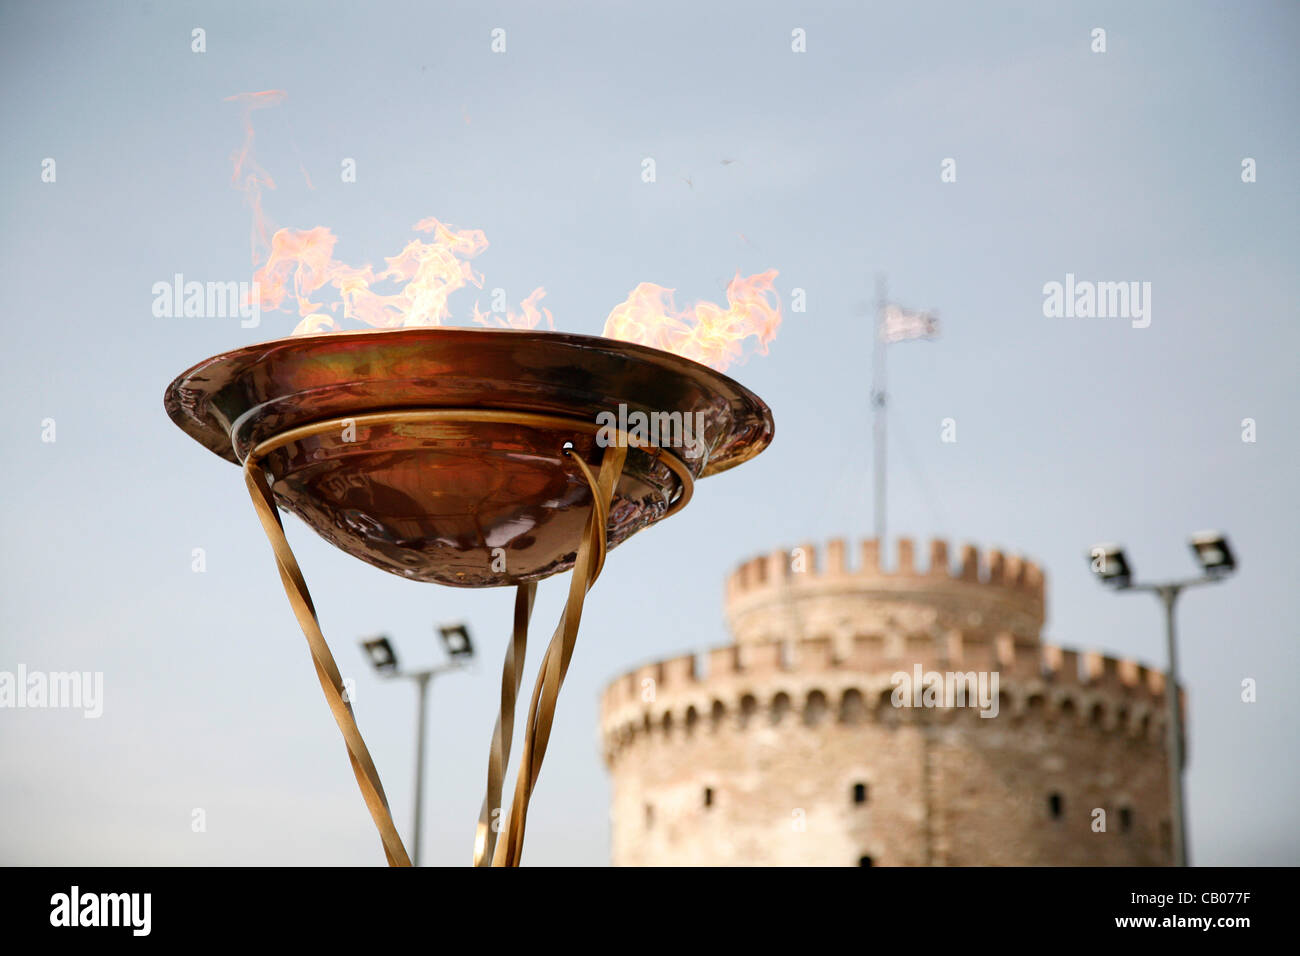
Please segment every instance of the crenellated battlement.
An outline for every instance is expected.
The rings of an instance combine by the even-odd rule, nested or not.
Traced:
[[[929,543],[929,559],[924,570],[917,566],[915,542],[908,537],[897,540],[897,560],[893,570],[887,569],[882,565],[879,543],[875,538],[860,542],[860,561],[851,568],[845,539],[833,539],[827,543],[823,561],[817,544],[805,543],[793,549],[781,549],[743,562],[727,579],[727,596],[729,600],[751,591],[797,582],[802,576],[834,578],[849,575],[877,578],[902,578],[919,576],[975,583],[1043,597],[1044,574],[1036,563],[994,548],[983,554],[975,545],[965,544],[959,549],[954,567],[949,541],[933,538]]]
[[[892,642],[885,635],[856,638],[843,654],[828,640],[784,641],[753,645],[724,645],[700,654],[688,654],[644,665],[609,682],[602,696],[602,715],[626,706],[642,704],[644,691],[651,686],[656,697],[664,693],[692,693],[733,682],[756,683],[777,676],[822,678],[839,674],[863,675],[908,670],[919,663],[925,671],[998,671],[1002,680],[1043,681],[1053,686],[1107,689],[1162,698],[1165,680],[1163,672],[1131,659],[1109,657],[1098,652],[1081,652],[1052,645],[1040,645],[1035,653],[1022,653],[1003,635],[991,641],[954,632],[937,643],[931,634],[895,635]],[[929,651],[917,652],[922,645],[934,645]]]
[[[947,540],[931,540],[925,568],[918,565],[915,543],[909,538],[900,538],[893,564],[883,561],[878,540],[861,541],[856,566],[849,561],[849,550],[843,538],[828,542],[823,553],[811,542],[744,561],[726,580],[726,609],[731,628],[738,642],[760,642],[791,637],[842,636],[862,627],[988,627],[1011,632],[1018,644],[1036,643],[1044,618],[1045,576],[1037,563],[995,549],[983,552],[968,543],[954,553]]]
[[[740,728],[761,711],[769,715],[760,724],[776,723],[787,709],[803,714],[802,725],[813,726],[823,718],[846,724],[856,719],[954,719],[959,712],[976,715],[975,708],[902,709],[891,704],[897,672],[997,674],[998,713],[1016,722],[1035,715],[1047,721],[1064,720],[1108,732],[1124,734],[1158,744],[1163,727],[1164,673],[1134,661],[1042,644],[1028,651],[1017,647],[1011,635],[955,632],[937,636],[926,633],[863,636],[841,646],[823,638],[718,647],[700,655],[685,655],[641,666],[609,683],[602,697],[602,728],[607,760],[612,762],[619,750],[650,733],[671,737],[675,729],[687,733],[704,724],[715,730],[729,718]]]

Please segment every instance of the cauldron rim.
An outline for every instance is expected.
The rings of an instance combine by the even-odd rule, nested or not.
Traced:
[[[278,338],[237,348],[200,361],[177,377],[165,391],[164,406],[170,418],[196,441],[232,463],[242,463],[232,440],[232,427],[264,406],[291,401],[304,392],[268,394],[268,383],[252,381],[273,361],[299,374],[310,365],[310,372],[320,375],[322,358],[351,354],[353,362],[343,362],[337,382],[328,374],[312,390],[327,392],[367,385],[383,391],[387,384],[382,376],[366,380],[366,362],[398,349],[429,347],[431,366],[444,354],[465,364],[456,371],[469,380],[491,381],[501,392],[476,396],[448,387],[445,401],[421,396],[413,406],[479,407],[536,412],[540,400],[548,410],[580,417],[608,409],[608,399],[621,398],[626,405],[693,414],[705,399],[729,405],[731,422],[726,434],[716,441],[697,478],[723,472],[755,456],[771,443],[774,427],[770,410],[760,398],[735,380],[701,363],[652,347],[603,337],[563,332],[451,326],[424,326],[392,329],[370,329]],[[511,375],[535,368],[564,367],[566,362],[607,392],[586,402],[570,403],[564,393],[576,387],[559,381],[548,384],[544,374],[534,377],[531,394]],[[405,401],[391,394],[360,400],[348,409],[357,413],[401,406]],[[289,428],[332,414],[306,407],[275,430]],[[632,369],[642,381],[626,382],[619,376]],[[505,376],[493,369],[505,355]],[[216,408],[218,398],[227,406]]]

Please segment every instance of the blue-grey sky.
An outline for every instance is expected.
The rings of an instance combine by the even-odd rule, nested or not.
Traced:
[[[783,300],[806,289],[807,312],[789,313],[771,352],[732,371],[773,407],[777,439],[760,459],[700,484],[688,510],[619,547],[591,596],[529,824],[526,863],[599,865],[608,861],[608,786],[597,748],[597,697],[606,680],[642,661],[723,643],[722,578],[739,559],[783,544],[870,533],[869,302],[873,272],[885,271],[898,302],[941,311],[942,339],[893,347],[890,524],[898,532],[999,546],[1038,559],[1048,571],[1048,640],[1164,664],[1161,615],[1154,599],[1107,595],[1090,579],[1083,555],[1096,540],[1122,540],[1142,576],[1190,573],[1186,534],[1210,526],[1229,531],[1242,563],[1237,578],[1183,600],[1181,652],[1190,705],[1189,806],[1193,861],[1205,864],[1300,863],[1295,696],[1300,542],[1297,509],[1297,49],[1300,13],[1292,3],[441,4],[435,3],[44,3],[0,6],[0,183],[4,288],[0,669],[103,671],[104,714],[94,721],[69,711],[0,710],[0,863],[381,864],[384,860],[238,472],[187,438],[163,414],[162,390],[203,357],[291,331],[293,316],[269,313],[254,330],[233,319],[154,318],[151,287],[178,272],[204,282],[249,279],[249,213],[230,183],[230,158],[242,135],[233,93],[284,88],[285,104],[256,114],[259,161],[278,181],[265,206],[279,225],[332,228],[343,260],[376,262],[400,249],[423,216],[485,231],[492,245],[474,264],[515,302],[541,284],[559,329],[598,334],[607,311],[641,280],[676,288],[679,302],[719,298],[730,275],[776,268]],[[434,683],[425,847],[428,862],[468,862],[511,607],[510,592],[447,590],[390,577],[331,548],[291,517],[286,524],[344,674],[357,679],[357,714],[409,844],[414,690],[377,681],[356,649],[357,636],[386,630],[412,665],[434,660],[433,621],[468,619],[481,654],[476,670]],[[1044,317],[1042,286],[1065,278],[1152,283],[1151,322]],[[529,664],[535,667],[568,583],[542,583]],[[451,299],[458,322],[469,323],[470,291]],[[940,442],[941,419],[956,419],[958,442]],[[1258,681],[1258,702],[1240,701],[1242,679]],[[956,160],[957,182],[940,182],[943,159]],[[207,832],[191,832],[193,808],[206,810]],[[206,53],[191,52],[193,28],[206,30]],[[341,182],[343,159],[356,160],[357,182]],[[191,571],[193,548],[206,550],[206,573]],[[506,52],[491,52],[492,29],[505,29]],[[641,181],[644,158],[656,160],[657,182]],[[1242,182],[1244,158],[1256,160],[1257,182]],[[806,30],[806,53],[791,51],[794,29]]]

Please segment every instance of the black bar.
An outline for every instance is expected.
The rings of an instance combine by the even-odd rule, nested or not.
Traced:
[[[431,934],[430,943],[476,937],[487,926],[490,939],[503,944],[516,932],[533,939],[587,939],[602,946],[641,938],[665,948],[683,948],[687,940],[804,937],[810,945],[846,934],[851,950],[894,939],[919,945],[992,945],[1031,930],[1054,945],[1078,938],[1134,939],[1150,943],[1198,935],[1226,945],[1257,929],[1285,932],[1292,921],[1281,915],[1295,871],[1281,868],[1109,869],[1059,868],[632,870],[526,868],[510,872],[429,868],[418,870],[292,868],[11,868],[0,901],[0,923],[7,941],[75,935],[88,944],[107,938],[255,943],[265,935],[295,943],[393,942],[393,933],[417,930]],[[125,926],[73,926],[69,924],[74,885],[80,902],[78,922],[101,912]],[[101,893],[149,894],[148,935],[143,934],[144,896],[102,898]],[[1241,919],[1246,925],[1223,925],[1220,921]],[[1211,926],[1188,925],[1209,918]]]

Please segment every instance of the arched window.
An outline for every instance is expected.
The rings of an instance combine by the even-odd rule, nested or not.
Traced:
[[[859,867],[869,867],[875,865],[872,857],[868,855],[864,855],[859,858],[858,863]]]
[[[757,710],[757,701],[753,694],[746,694],[741,698],[738,718],[739,724],[742,728],[749,724]]]
[[[721,700],[714,700],[710,712],[710,729],[714,731],[720,728],[725,718],[726,707]]]
[[[808,694],[805,703],[803,718],[805,725],[811,727],[820,724],[825,718],[829,710],[828,700],[821,690],[814,690]]]
[[[892,724],[898,720],[899,714],[899,708],[895,707],[892,700],[894,692],[892,688],[886,688],[879,692],[877,700],[879,719],[886,723]]]
[[[645,806],[645,825],[646,829],[650,829],[653,825],[654,819],[653,805],[647,803]]]
[[[789,695],[784,692],[780,692],[774,697],[771,705],[770,720],[773,725],[779,724],[789,710],[791,705],[791,701]]]
[[[858,782],[853,785],[852,794],[853,803],[859,805],[867,803],[868,799],[868,788],[866,783],[862,782]]]
[[[865,715],[865,704],[861,692],[856,689],[850,689],[845,691],[841,699],[839,710],[839,722],[847,724],[861,723]]]
[[[1122,806],[1119,811],[1120,825],[1121,832],[1131,832],[1133,824],[1133,814],[1132,809],[1128,806]]]
[[[711,787],[705,787],[704,794],[703,804],[705,808],[710,808],[714,806],[715,798],[715,790]]]
[[[1060,793],[1054,792],[1048,796],[1048,804],[1049,814],[1052,819],[1060,819],[1063,814],[1063,798]]]
[[[698,721],[698,712],[692,704],[687,710],[685,717],[685,728],[687,735],[693,734],[696,728]]]

